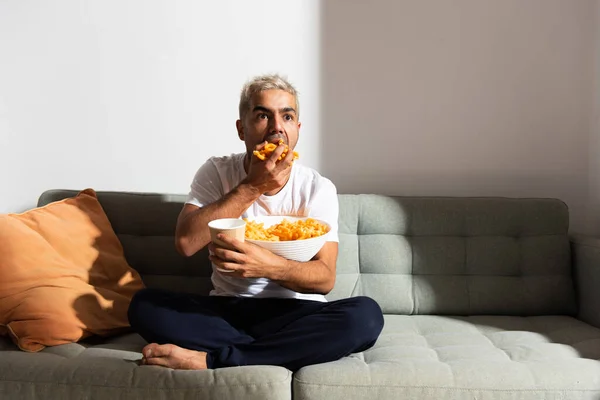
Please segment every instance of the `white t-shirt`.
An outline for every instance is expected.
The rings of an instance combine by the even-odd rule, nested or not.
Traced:
[[[337,190],[332,182],[312,169],[301,165],[295,162],[292,167],[290,178],[281,191],[272,196],[262,195],[242,214],[241,218],[251,218],[260,216],[279,215],[310,217],[321,219],[332,225],[327,240],[338,242],[338,207]],[[245,152],[221,157],[211,157],[198,170],[192,183],[187,203],[202,207],[218,200],[237,186],[247,175],[244,169]],[[324,295],[314,294],[302,294],[283,287],[265,278],[250,279],[233,277],[225,273],[219,272],[213,263],[212,281],[214,288],[209,295],[252,297],[268,297],[291,298],[326,301]]]

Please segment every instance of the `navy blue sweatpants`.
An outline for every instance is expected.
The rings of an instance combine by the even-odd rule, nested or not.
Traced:
[[[130,305],[128,316],[132,328],[150,343],[174,344],[184,348],[207,352],[207,364],[209,368],[249,365],[279,365],[295,371],[307,365],[332,361],[356,352],[363,351],[373,346],[383,327],[382,311],[375,301],[367,297],[355,297],[325,303],[307,300],[270,298],[248,298],[213,296],[199,296],[152,289],[144,289],[135,295]]]

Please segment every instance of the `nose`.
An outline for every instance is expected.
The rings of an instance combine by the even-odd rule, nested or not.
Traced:
[[[279,116],[273,116],[275,117],[270,120],[271,124],[269,128],[271,128],[269,130],[271,134],[275,133],[279,134],[283,133],[283,119]]]

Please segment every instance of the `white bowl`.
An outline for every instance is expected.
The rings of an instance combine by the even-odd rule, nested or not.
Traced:
[[[320,236],[307,239],[294,240],[288,241],[269,241],[245,239],[247,241],[267,249],[273,253],[287,259],[303,262],[311,260],[323,246],[327,240],[331,226],[326,222],[316,218],[311,218],[328,227],[328,232]],[[281,216],[263,216],[265,217],[248,218],[249,221],[253,221],[259,223],[263,223],[263,227],[266,229],[281,222],[285,219],[292,222],[309,219],[309,217]]]

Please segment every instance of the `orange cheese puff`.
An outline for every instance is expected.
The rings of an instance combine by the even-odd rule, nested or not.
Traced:
[[[299,220],[295,222],[291,222],[285,218],[280,223],[272,226],[266,229],[264,227],[264,223],[259,223],[246,219],[245,239],[268,241],[286,241],[307,239],[323,235],[329,231],[327,226],[311,218],[304,220]]]
[[[252,151],[255,156],[263,161],[270,156],[272,152],[276,149],[278,145],[285,143],[280,138],[278,144],[271,143],[267,143],[260,151]],[[287,154],[289,148],[286,144],[284,150],[280,156],[277,161],[281,161]],[[293,161],[299,158],[298,152],[293,151]]]

